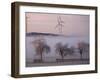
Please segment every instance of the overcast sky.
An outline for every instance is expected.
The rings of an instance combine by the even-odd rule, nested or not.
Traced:
[[[70,35],[85,36],[89,36],[89,16],[87,15],[79,15],[65,14],[67,15],[61,14],[56,14],[40,13],[27,13],[25,14],[27,18],[26,19],[26,27],[27,27],[26,29],[27,33],[32,32],[47,33],[59,34],[59,30],[60,29],[56,28],[57,23],[58,24],[57,19],[60,15],[62,21],[64,21],[64,22],[63,26],[64,25],[62,29],[62,34],[66,35]]]

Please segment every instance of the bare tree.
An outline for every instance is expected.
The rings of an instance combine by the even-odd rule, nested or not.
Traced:
[[[68,49],[68,44],[62,45],[62,43],[57,43],[56,46],[56,52],[59,53],[60,57],[61,55],[62,61],[64,61],[64,57],[68,55],[68,54],[71,55],[74,53],[74,48],[73,47],[69,48]]]
[[[59,53],[60,57],[61,56],[63,62],[64,56],[63,46],[62,43],[57,43],[56,46],[56,52]]]
[[[81,60],[82,58],[82,56],[84,52],[90,53],[89,52],[89,44],[84,42],[79,42],[78,44],[78,48],[80,55]]]
[[[43,54],[44,52],[49,53],[50,52],[50,48],[47,44],[45,40],[37,39],[39,40],[35,40],[33,41],[36,52],[36,54],[39,54],[40,56],[41,62],[43,62]]]

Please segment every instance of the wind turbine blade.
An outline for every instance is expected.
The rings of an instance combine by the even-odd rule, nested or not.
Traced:
[[[55,28],[59,27],[59,24],[57,24]]]

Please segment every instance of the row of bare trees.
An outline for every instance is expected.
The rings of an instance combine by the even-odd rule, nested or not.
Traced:
[[[43,54],[46,53],[50,53],[51,49],[49,45],[47,44],[45,39],[36,39],[38,40],[34,40],[33,44],[34,43],[35,50],[37,55],[40,55],[40,62],[43,62]],[[59,42],[59,43],[56,44],[55,49],[55,53],[59,54],[61,56],[62,62],[64,60],[64,56],[71,55],[73,55],[74,51],[75,53],[75,48],[74,47],[70,47],[69,49],[68,44],[63,45],[63,44]],[[82,60],[82,54],[85,52],[89,52],[89,44],[84,42],[80,42],[79,44],[78,42],[78,48],[77,49],[80,54],[81,57],[80,57]]]

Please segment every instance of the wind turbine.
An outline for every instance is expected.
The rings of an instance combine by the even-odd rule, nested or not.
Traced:
[[[64,22],[61,18],[61,16],[58,16],[57,18],[57,22],[58,22],[55,28],[58,28],[60,34],[61,32],[62,34],[62,29],[64,26]]]

